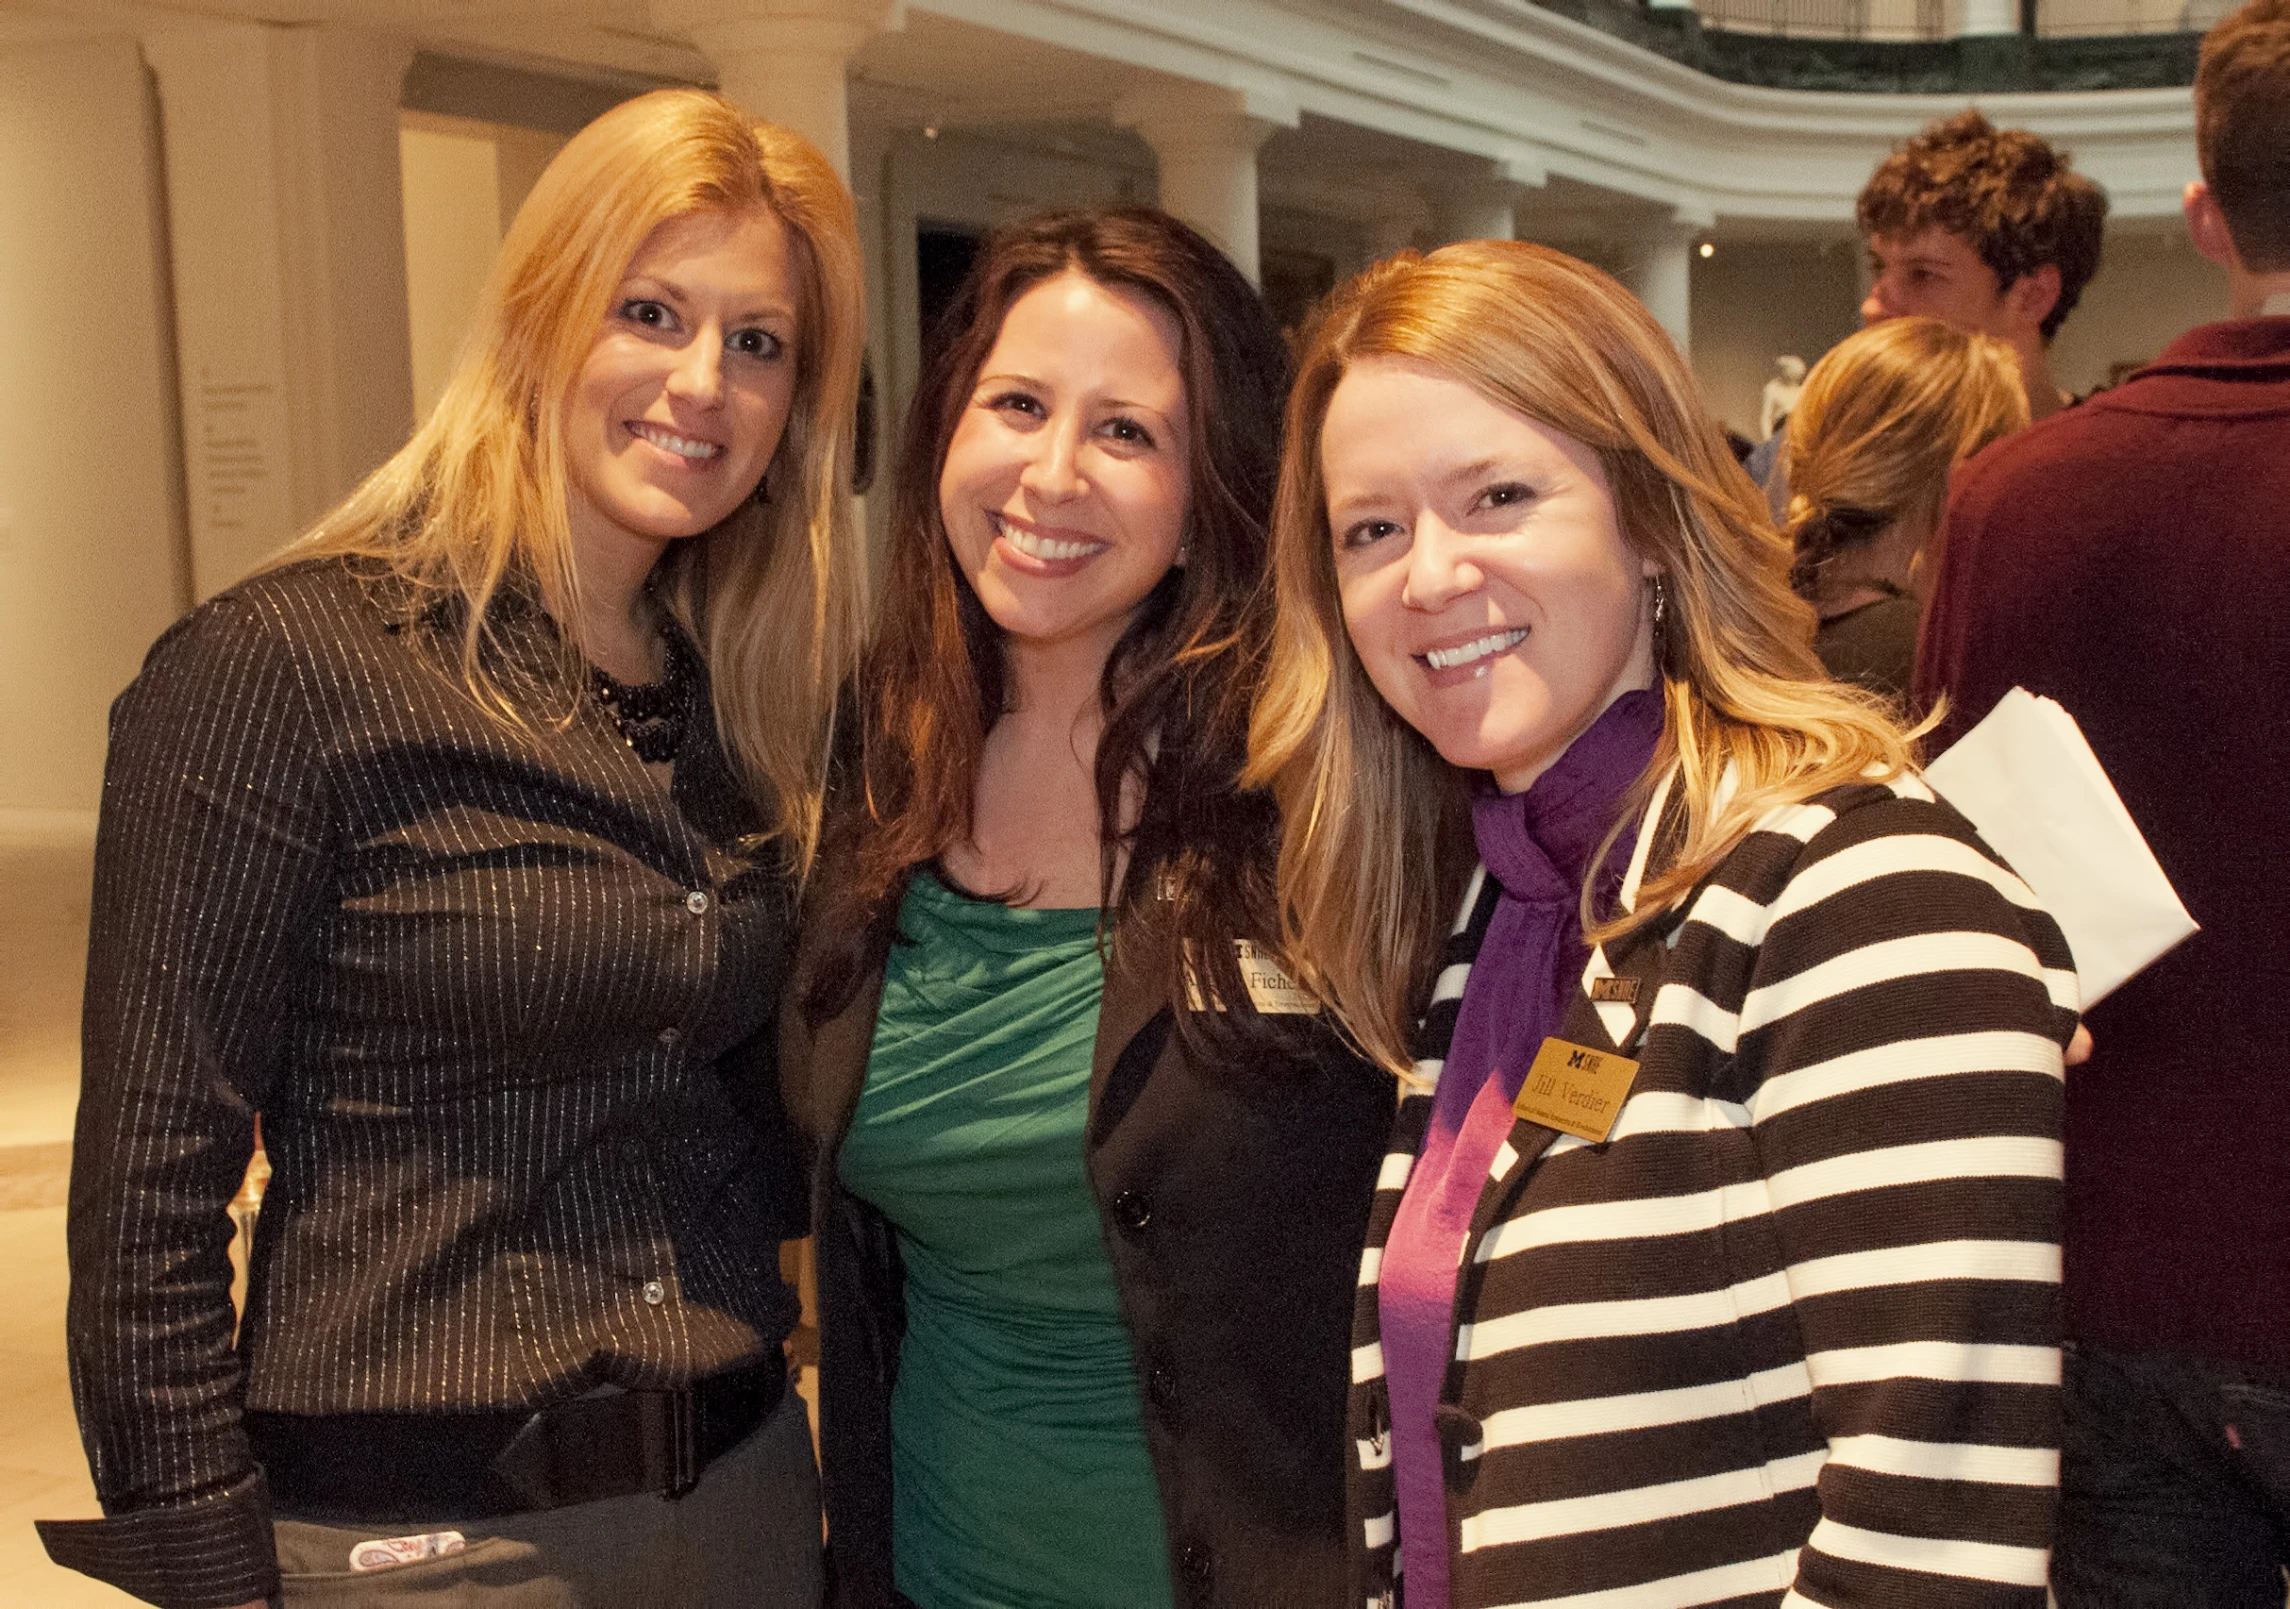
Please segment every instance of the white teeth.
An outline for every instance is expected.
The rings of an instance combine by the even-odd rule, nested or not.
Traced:
[[[1110,544],[1100,542],[1059,540],[1023,529],[995,516],[993,522],[999,534],[1019,551],[1044,560],[1061,560],[1084,558],[1102,550]]]
[[[689,459],[706,460],[719,455],[724,449],[718,444],[684,438],[650,424],[637,421],[630,426],[633,432],[654,445]]]
[[[1454,648],[1429,650],[1423,657],[1432,669],[1454,668],[1507,651],[1521,642],[1530,634],[1526,627],[1493,633]]]

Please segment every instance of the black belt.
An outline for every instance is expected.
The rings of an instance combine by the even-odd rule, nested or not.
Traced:
[[[775,1355],[760,1363],[669,1390],[603,1390],[533,1412],[501,1411],[325,1415],[249,1412],[243,1417],[255,1457],[264,1468],[275,1509],[287,1517],[356,1524],[484,1519],[642,1493],[683,1496],[709,1464],[746,1438],[779,1405],[787,1381],[785,1362]]]

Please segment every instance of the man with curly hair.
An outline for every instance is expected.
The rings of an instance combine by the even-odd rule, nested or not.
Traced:
[[[2290,793],[2281,784],[2290,741],[2290,88],[2290,0],[2254,0],[2204,38],[2194,89],[2199,179],[2184,198],[2193,244],[2226,270],[2232,318],[2186,332],[2154,362],[2087,404],[1997,443],[1959,471],[1917,666],[1918,696],[1951,703],[1935,746],[1980,717],[2015,683],[2056,699],[2074,714],[2202,931],[2088,1011],[2097,1052],[2066,1078],[2065,1423],[2052,1583],[2061,1609],[2283,1609],[2290,1552],[2290,1145],[2284,1144],[2283,1056],[2290,1047],[2290,946],[2281,915],[2290,875]]]
[[[1997,129],[1976,109],[1929,125],[1882,162],[1859,198],[1855,217],[1868,245],[1874,282],[1860,312],[1865,325],[1895,316],[1922,315],[2006,341],[2018,352],[2032,417],[2041,420],[2068,403],[2051,377],[2046,350],[2099,266],[2107,199],[2097,183],[2073,171],[2067,156],[2027,130]]]
[[[2028,130],[1997,129],[1975,109],[1932,123],[1884,159],[1859,197],[1855,216],[1868,248],[1874,283],[1860,310],[1864,326],[1897,316],[1922,315],[2008,342],[2018,355],[2032,420],[2055,414],[2070,403],[2051,376],[2047,349],[2099,266],[2107,199],[2098,184],[2073,170],[2068,157]],[[1761,444],[1745,463],[1780,515],[1787,503],[1783,432]]]

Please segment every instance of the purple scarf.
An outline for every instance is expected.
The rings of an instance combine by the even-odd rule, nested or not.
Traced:
[[[1512,1126],[1511,1106],[1540,1042],[1556,1029],[1588,958],[1576,912],[1589,860],[1615,820],[1623,795],[1650,762],[1665,719],[1661,693],[1648,690],[1624,693],[1523,794],[1505,795],[1490,788],[1474,802],[1474,833],[1480,858],[1502,891],[1466,986],[1422,1150],[1411,1174],[1379,1269],[1380,1330],[1390,1398],[1402,1561],[1409,1609],[1447,1609],[1447,1532],[1441,1454],[1432,1420],[1452,1345],[1451,1320],[1459,1258],[1488,1168]],[[1624,830],[1602,868],[1602,896],[1620,885],[1636,833]]]

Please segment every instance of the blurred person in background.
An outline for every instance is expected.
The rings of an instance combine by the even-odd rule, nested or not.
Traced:
[[[2072,402],[2052,378],[2048,349],[2100,266],[2108,202],[2101,187],[2072,168],[2069,156],[2027,130],[1995,128],[1979,111],[1970,109],[1929,125],[1880,164],[1858,199],[1855,217],[1867,248],[1872,285],[1859,311],[1864,327],[1895,317],[1925,316],[2002,341],[2016,352],[2030,418],[2044,419]],[[1786,470],[1775,472],[1790,425],[1761,445],[1747,465],[1779,518],[1788,508]]]
[[[2009,345],[1923,316],[1884,320],[1837,345],[1814,367],[1793,416],[1785,459],[1791,495],[1785,527],[1793,547],[1790,583],[1820,617],[1814,647],[1831,675],[1899,701],[1909,692],[1921,613],[1918,586],[1940,523],[1953,467],[2028,420],[2016,357]]]
[[[2005,342],[2016,352],[2031,419],[2045,419],[2073,400],[2052,379],[2047,350],[2100,267],[2107,199],[2097,183],[2073,171],[2069,156],[2027,130],[1994,128],[1978,110],[1968,110],[1931,125],[1882,162],[1857,201],[1856,220],[1867,246],[1873,282],[1860,310],[1864,326],[1904,316],[1926,316]]]
[[[165,634],[114,709],[100,833],[70,1214],[72,1380],[104,1520],[42,1524],[51,1556],[169,1609],[388,1603],[813,1608],[822,1589],[817,1484],[806,1418],[782,1353],[798,1304],[778,1275],[779,1241],[802,1230],[802,1203],[770,1070],[795,887],[817,844],[832,693],[858,648],[864,576],[847,502],[864,299],[852,198],[813,146],[687,89],[624,102],[572,139],[513,220],[447,391],[412,441],[270,568],[206,603]],[[258,1116],[272,1171],[235,1338],[225,1209],[246,1169]]]
[[[2054,1583],[2062,1609],[2280,1609],[2290,1557],[2290,1148],[2283,1144],[2281,1061],[2290,1040],[2290,947],[2282,928],[2282,889],[2290,880],[2290,800],[2281,783],[2290,740],[2290,88],[2290,0],[2260,0],[2220,22],[2204,40],[2193,92],[2201,179],[2188,186],[2184,211],[2196,247],[2226,270],[2233,318],[2192,330],[2118,386],[1987,451],[1960,472],[1916,671],[1920,699],[1949,698],[1942,742],[1977,722],[2014,684],[2057,700],[2074,716],[2201,931],[2093,1008],[2097,1053],[2067,1083],[2066,1432]]]

